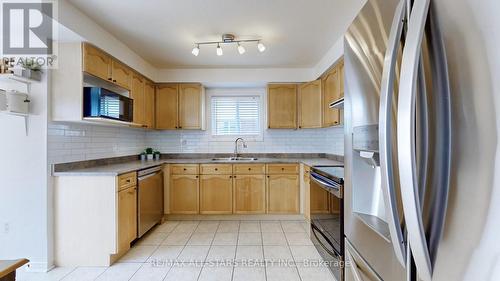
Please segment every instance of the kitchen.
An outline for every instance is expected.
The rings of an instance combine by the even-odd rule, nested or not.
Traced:
[[[1,167],[3,179],[0,222],[0,280],[9,280],[436,280],[495,280],[499,275],[495,257],[500,251],[493,241],[499,227],[494,223],[498,167],[495,163],[498,93],[498,53],[494,47],[500,38],[497,18],[491,13],[499,6],[493,0],[477,5],[470,0],[370,1],[269,1],[265,3],[240,1],[131,2],[66,0],[51,2],[53,10],[40,12],[55,27],[57,66],[47,69],[23,63],[22,69],[3,59],[0,77],[0,127],[9,135],[1,140],[4,156]],[[137,18],[137,11],[151,15]],[[4,11],[14,8],[2,2]],[[469,192],[471,186],[479,186],[477,192]],[[4,47],[3,58],[10,52]]]

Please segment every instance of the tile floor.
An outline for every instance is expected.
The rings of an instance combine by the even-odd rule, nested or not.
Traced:
[[[18,281],[46,281],[61,280],[66,281],[109,280],[117,281],[121,280],[146,281],[164,280],[169,281],[300,281],[334,281],[335,279],[325,266],[310,266],[321,258],[309,239],[306,224],[299,221],[169,221],[156,227],[134,245],[126,255],[111,267],[95,267],[57,268],[47,273],[29,273],[22,270],[18,271]]]

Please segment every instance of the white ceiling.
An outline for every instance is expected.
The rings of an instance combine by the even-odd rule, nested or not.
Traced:
[[[74,5],[142,57],[157,68],[245,68],[278,67],[293,68],[314,66],[342,35],[365,0],[146,0],[105,0],[68,0]],[[215,56],[215,46],[202,46],[198,58],[190,54],[195,42],[220,40],[221,33],[232,33],[241,38],[262,38],[267,50],[263,53],[258,53],[255,43],[246,44],[247,53],[239,55],[235,46],[223,45],[224,53],[222,57]]]

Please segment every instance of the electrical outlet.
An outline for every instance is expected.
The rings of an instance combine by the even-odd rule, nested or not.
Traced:
[[[4,234],[8,234],[10,230],[10,224],[7,222],[6,221],[3,225],[3,232]]]

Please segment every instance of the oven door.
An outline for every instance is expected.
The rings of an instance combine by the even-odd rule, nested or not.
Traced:
[[[341,248],[339,243],[330,237],[328,233],[324,230],[322,226],[318,226],[317,222],[311,221],[311,240],[314,245],[328,267],[337,280],[342,281],[344,280],[344,258],[341,252]]]
[[[344,273],[343,211],[342,186],[323,176],[311,171],[310,178],[310,202],[311,224],[311,240],[337,280],[342,281]]]

